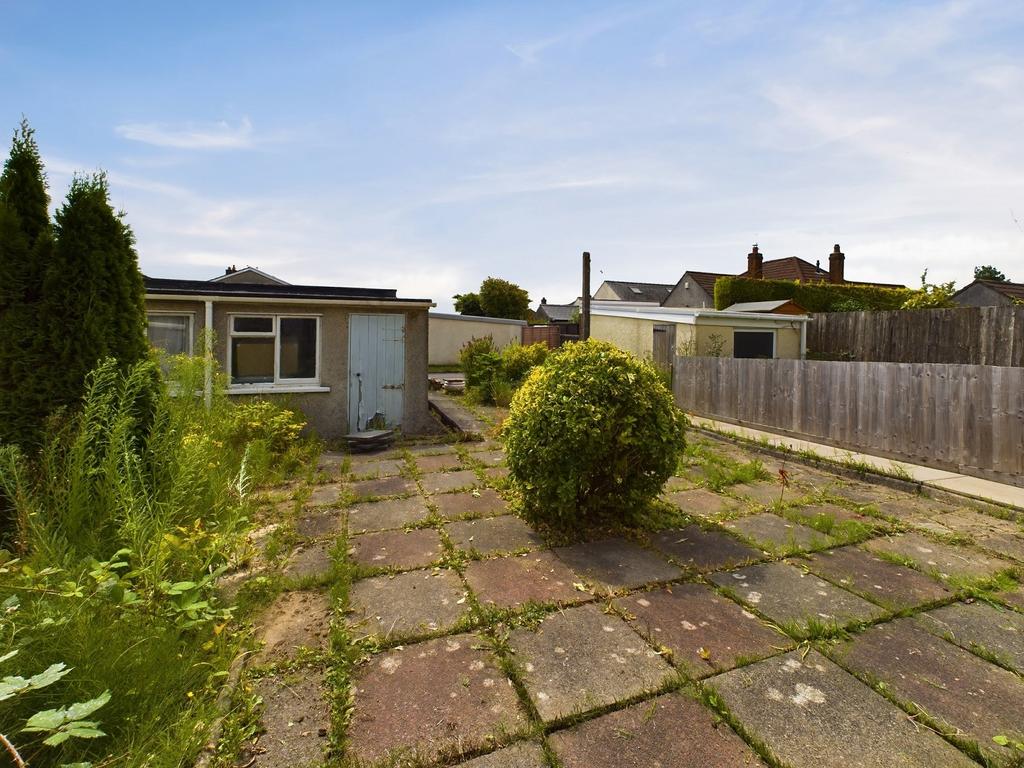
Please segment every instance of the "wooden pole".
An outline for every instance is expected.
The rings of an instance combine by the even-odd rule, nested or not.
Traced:
[[[585,340],[589,338],[590,334],[590,252],[583,252],[582,269],[582,302],[580,320],[580,340]]]

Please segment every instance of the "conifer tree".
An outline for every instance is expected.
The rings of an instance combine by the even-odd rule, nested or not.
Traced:
[[[24,118],[13,138],[11,150],[0,175],[0,442],[13,442],[27,445],[34,442],[48,408],[37,381],[45,367],[45,346],[40,336],[39,301],[45,268],[52,252],[52,237],[48,208],[49,200],[41,157],[32,130]]]
[[[108,183],[104,173],[74,177],[66,199],[56,215],[54,251],[44,278],[40,312],[44,320],[51,361],[46,389],[51,407],[76,404],[81,397],[86,376],[104,357],[115,357],[125,369],[148,355],[148,345],[145,334],[144,290],[131,230],[110,204]]]

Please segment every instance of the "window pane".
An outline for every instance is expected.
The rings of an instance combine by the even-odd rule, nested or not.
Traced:
[[[280,323],[280,378],[285,379],[313,379],[316,375],[316,353],[317,341],[316,337],[317,323],[316,318],[281,318]]]
[[[169,354],[186,354],[189,350],[189,341],[188,337],[189,319],[187,315],[173,315],[152,314],[147,315],[148,325],[147,333],[151,345]]]
[[[262,383],[272,383],[274,379],[274,338],[246,338],[231,338],[231,361],[232,383],[237,384]]]
[[[235,332],[244,333],[269,333],[273,332],[273,317],[235,317],[233,319]]]
[[[762,358],[769,359],[773,358],[774,346],[774,334],[770,332],[758,332],[736,331],[734,335],[734,358]]]

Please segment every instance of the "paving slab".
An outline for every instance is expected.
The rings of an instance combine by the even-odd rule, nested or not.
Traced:
[[[492,489],[482,489],[477,491],[436,495],[431,498],[431,503],[436,506],[439,515],[447,519],[453,519],[469,517],[487,517],[507,513],[507,502]]]
[[[763,554],[721,531],[704,529],[697,525],[690,525],[680,529],[663,531],[652,536],[651,542],[654,547],[673,558],[676,562],[685,567],[703,571],[724,569],[760,559]]]
[[[1002,735],[1018,739],[1024,738],[1021,715],[1024,710],[1024,680],[1017,676],[927,631],[913,618],[905,618],[872,627],[849,642],[835,647],[832,652],[837,661],[845,667],[874,681],[884,682],[889,693],[902,702],[911,703],[948,729],[976,742],[984,753],[1007,757],[1009,751],[992,743],[993,736]]]
[[[794,561],[796,565],[805,567],[812,572],[891,610],[901,610],[913,608],[953,596],[952,592],[937,581],[915,570],[894,564],[857,547],[849,546],[808,555]]]
[[[425,494],[442,494],[474,487],[481,485],[479,479],[475,471],[467,469],[458,471],[423,474],[420,478],[421,485]]]
[[[333,566],[331,553],[334,543],[329,541],[320,541],[300,545],[289,557],[283,571],[283,576],[290,579],[319,578],[329,574]]]
[[[672,675],[672,668],[618,617],[605,614],[593,604],[561,611],[545,618],[536,629],[518,628],[510,634],[509,641],[522,672],[525,687],[541,718],[547,723],[658,689]]]
[[[848,481],[841,481],[829,488],[829,492],[860,505],[868,505],[892,500],[895,493],[893,489],[884,486],[865,483],[852,483]]]
[[[664,495],[664,499],[669,503],[679,508],[683,513],[698,517],[714,517],[736,506],[736,501],[704,489],[697,489],[668,493]]]
[[[420,522],[430,515],[430,511],[422,497],[413,496],[405,498],[391,499],[374,502],[362,502],[348,510],[348,529],[350,534],[354,534],[399,528]]]
[[[651,582],[672,580],[681,576],[683,572],[660,556],[649,551],[632,542],[619,538],[614,538],[593,542],[585,542],[554,550],[557,556],[584,579],[604,589],[613,590],[637,587]]]
[[[455,445],[444,443],[421,443],[409,445],[404,447],[405,450],[417,457],[421,456],[436,455],[450,455],[458,453]]]
[[[855,622],[868,621],[882,617],[886,613],[883,609],[812,574],[787,563],[776,562],[745,567],[734,571],[714,573],[711,580],[780,625],[793,624],[806,630],[810,622],[845,625]]]
[[[710,711],[695,700],[679,694],[669,694],[602,716],[571,729],[554,733],[548,740],[565,768],[740,768],[744,766],[763,766],[762,762],[740,738],[726,725],[715,721]]]
[[[388,640],[432,633],[450,628],[469,612],[464,585],[456,573],[448,569],[431,569],[410,571],[392,576],[379,576],[356,581],[350,586],[349,597],[350,614],[348,620],[357,633],[377,636]]]
[[[370,567],[408,569],[426,566],[437,560],[442,555],[442,545],[438,531],[429,528],[410,531],[386,531],[362,534],[352,537],[349,541],[349,555],[354,562]]]
[[[782,499],[788,499],[796,495],[790,487],[784,494],[781,483],[760,482],[748,484],[739,484],[729,487],[728,491],[735,496],[742,497],[763,506],[771,506],[777,503]]]
[[[488,478],[489,484],[495,485],[499,487],[505,483],[509,477],[510,473],[507,467],[501,466],[503,467],[490,467],[484,470],[483,474]]]
[[[1024,614],[979,601],[969,603],[955,603],[919,615],[918,620],[924,628],[968,650],[978,650],[997,659],[1006,666],[1024,675]]]
[[[255,753],[249,765],[259,768],[279,768],[284,765],[303,768],[321,765],[330,743],[330,712],[327,693],[321,675],[304,671],[301,676],[274,676],[261,679],[255,687],[263,702],[262,725],[266,732],[259,736]]]
[[[567,566],[546,550],[524,555],[470,562],[465,571],[465,578],[481,603],[506,608],[518,606],[528,603],[549,604],[555,603],[568,604],[590,599],[590,595],[577,590],[572,586],[577,577]]]
[[[691,479],[679,476],[673,476],[668,479],[664,485],[663,489],[666,493],[671,492],[691,490],[695,489],[697,486]]]
[[[810,522],[819,520],[824,521],[831,521],[832,525],[841,526],[845,523],[858,523],[867,527],[885,530],[891,529],[891,525],[887,521],[860,511],[828,503],[821,503],[792,508],[786,512]]]
[[[471,460],[489,467],[503,466],[505,460],[505,453],[501,450],[488,450],[486,451],[480,451],[470,454]]]
[[[872,539],[861,545],[874,553],[907,559],[912,562],[921,570],[944,580],[952,579],[981,579],[990,577],[1012,566],[1009,562],[977,552],[971,548],[934,541],[918,533],[911,532],[902,535]]]
[[[306,540],[337,536],[344,527],[344,515],[340,510],[326,509],[306,510],[295,522],[295,530],[299,537]]]
[[[814,549],[828,546],[835,543],[832,538],[812,528],[792,522],[772,513],[761,513],[723,522],[723,527],[736,532],[769,551],[786,552]]]
[[[458,521],[446,525],[445,529],[452,543],[460,549],[486,555],[498,552],[511,552],[524,549],[534,549],[543,544],[542,538],[525,522],[511,515],[497,517]]]
[[[349,475],[354,478],[367,479],[384,478],[401,474],[407,465],[404,459],[384,459],[360,462],[351,464]]]
[[[689,677],[697,679],[729,669],[741,662],[762,658],[792,648],[793,641],[764,624],[758,617],[703,584],[688,583],[633,595],[615,601],[615,605],[631,617],[630,624],[654,643],[671,651],[673,664],[681,668]]]
[[[704,684],[717,691],[724,703],[750,736],[763,743],[776,759],[791,768],[977,768],[977,764],[933,732],[916,724],[903,712],[813,649],[805,655],[798,650],[731,671],[710,679]]]
[[[324,506],[336,503],[339,499],[340,492],[342,486],[337,483],[332,483],[314,486],[306,502],[307,506]]]
[[[354,708],[348,733],[351,754],[356,758],[368,762],[401,756],[429,761],[439,756],[465,752],[484,747],[496,736],[514,735],[528,726],[514,689],[481,638],[471,634],[462,634],[411,645],[375,656],[357,672],[353,680]]]
[[[1020,585],[1015,589],[999,593],[998,597],[1007,604],[1015,608],[1020,612],[1024,612],[1024,585]]]
[[[541,746],[533,742],[519,742],[486,755],[458,764],[458,768],[547,768],[548,764]]]
[[[417,456],[415,460],[416,465],[421,473],[428,473],[443,472],[451,470],[463,468],[463,464],[459,455],[451,452],[446,454],[421,456]]]
[[[267,610],[258,623],[258,635],[264,646],[255,659],[259,665],[294,658],[300,647],[319,651],[328,648],[331,619],[333,615],[331,600],[329,596],[321,592],[309,590],[302,590],[282,593]]]
[[[418,488],[415,482],[407,477],[395,476],[379,479],[358,481],[351,483],[349,487],[356,499],[364,499],[382,497],[410,495],[417,492]]]

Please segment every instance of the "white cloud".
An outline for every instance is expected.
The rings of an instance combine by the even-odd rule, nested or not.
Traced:
[[[181,149],[244,149],[253,147],[256,142],[252,124],[248,117],[243,117],[236,126],[224,121],[206,124],[191,123],[180,127],[173,127],[158,123],[127,123],[116,126],[115,132],[126,139],[159,147]]]

